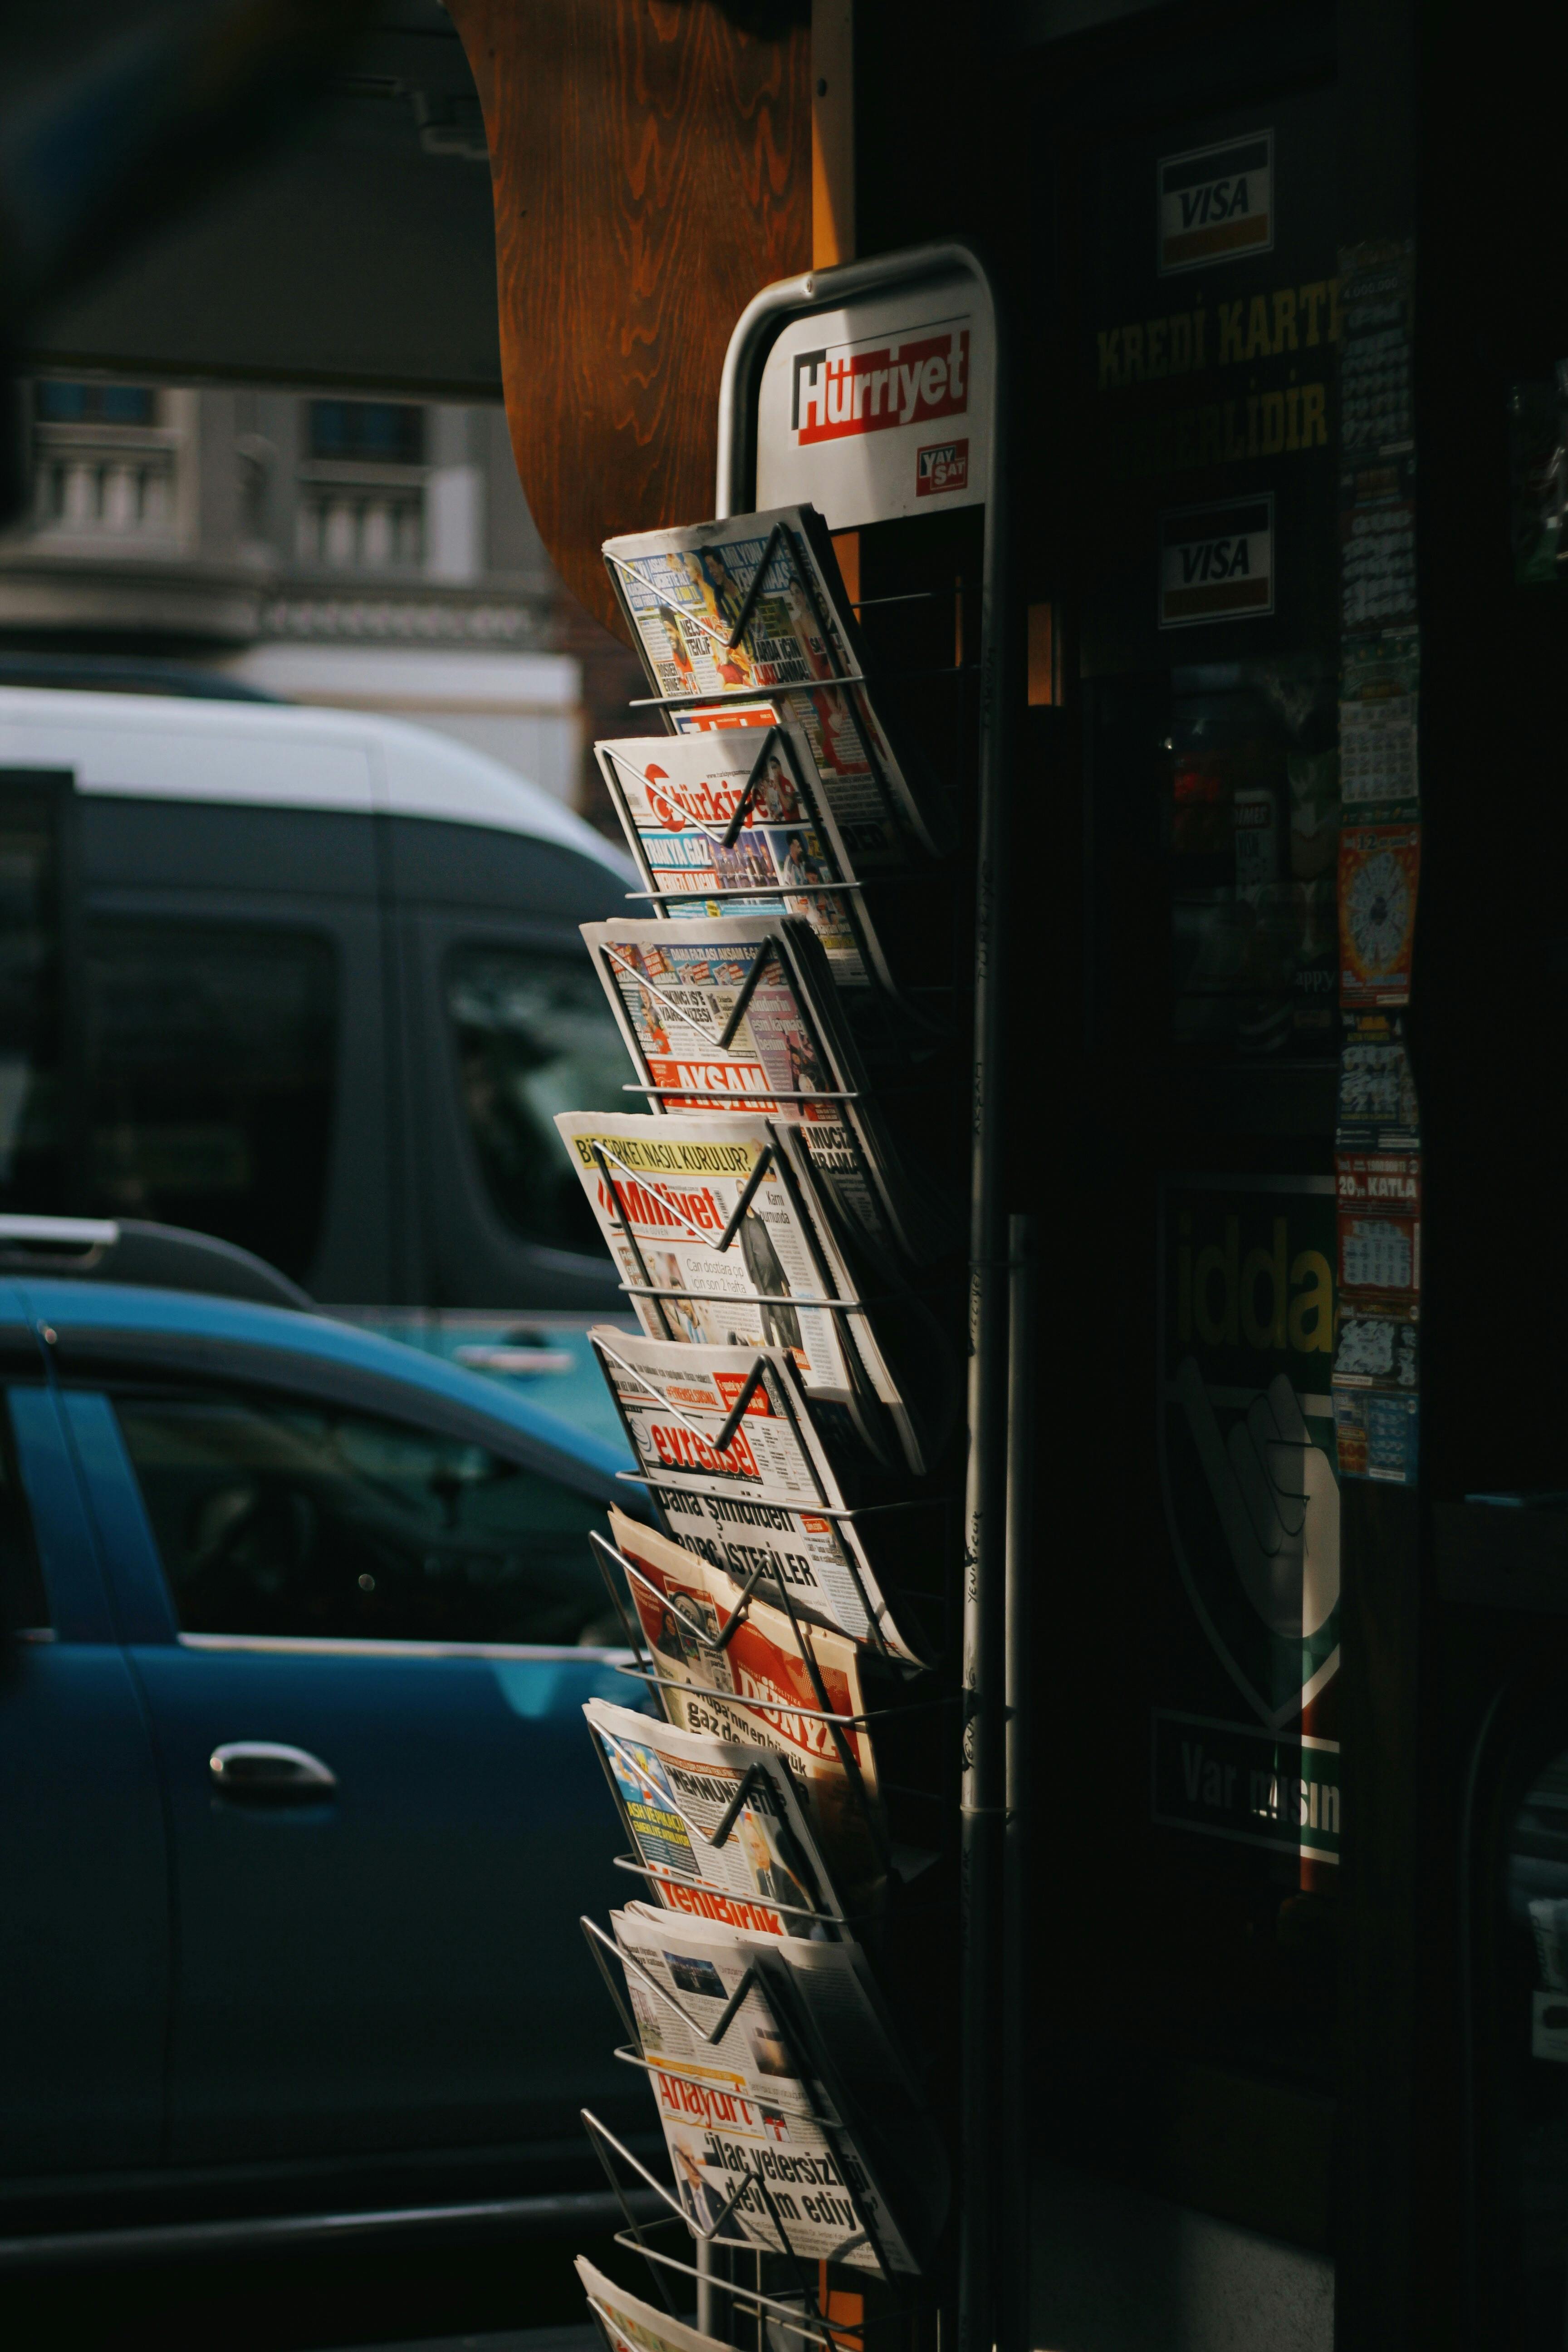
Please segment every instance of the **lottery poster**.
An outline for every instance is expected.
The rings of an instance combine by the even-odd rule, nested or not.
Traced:
[[[1419,826],[1383,824],[1345,827],[1340,835],[1338,866],[1341,1005],[1347,1009],[1404,1006],[1410,995],[1420,854]]]

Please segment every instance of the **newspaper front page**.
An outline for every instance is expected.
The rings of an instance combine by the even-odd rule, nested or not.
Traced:
[[[655,1111],[726,1109],[796,1125],[821,1185],[849,1223],[885,1259],[896,1250],[917,1261],[933,1246],[930,1224],[900,1171],[871,1098],[859,1052],[837,1015],[830,976],[810,928],[786,915],[721,918],[692,927],[652,920],[586,924],[581,928]],[[746,1000],[733,1034],[721,1045],[743,992]]]
[[[883,1898],[887,1867],[884,1819],[878,1792],[875,1752],[867,1727],[859,1721],[826,1722],[824,1712],[853,1719],[865,1714],[858,1647],[841,1636],[789,1616],[752,1595],[729,1643],[717,1652],[693,1637],[693,1624],[712,1640],[742,1599],[739,1584],[702,1558],[615,1508],[609,1514],[612,1541],[645,1581],[626,1580],[668,1716],[677,1727],[778,1754],[794,1774],[816,1840],[846,1911],[851,1917],[875,1912]],[[809,1645],[823,1696],[802,1655],[802,1643]]]
[[[895,2218],[885,2184],[872,2177],[854,2116],[840,2112],[825,2080],[819,2036],[811,2031],[806,2003],[790,1975],[769,1968],[769,1958],[785,1950],[717,1925],[634,1904],[612,1915],[612,1927],[623,1958],[628,1997],[664,2133],[678,2195],[691,2224],[702,2233],[879,2273],[917,2273],[920,2262]],[[840,1956],[837,1998],[853,2000],[858,1989],[848,1944],[819,1948]],[[707,2040],[749,1974],[752,1981],[717,2044]],[[859,2022],[868,2042],[880,2037],[876,2014],[862,1999]],[[899,2063],[889,2050],[880,2076],[897,2085]]]
[[[815,1216],[810,1171],[792,1155],[790,1133],[761,1118],[563,1114],[554,1122],[593,1206],[596,1221],[647,1337],[696,1345],[776,1346],[790,1352],[807,1388],[847,1403],[868,1383],[873,1394],[890,1408],[900,1403],[900,1391],[864,1312],[844,1313],[819,1303],[854,1295],[829,1229]],[[716,1249],[765,1155],[770,1159],[733,1240],[721,1254]],[[644,1274],[658,1297],[642,1296]]]
[[[895,1623],[865,1542],[850,1517],[831,1458],[817,1436],[795,1359],[782,1349],[679,1346],[599,1328],[589,1334],[655,1503],[678,1540],[742,1581],[763,1562],[764,1581],[788,1589],[794,1605],[861,1643],[882,1643],[908,1664],[923,1662]],[[761,1372],[734,1435],[721,1454],[714,1444],[760,1364]]]
[[[657,915],[672,919],[715,919],[732,914],[786,913],[810,924],[839,986],[866,985],[873,970],[885,983],[890,980],[858,887],[856,873],[803,732],[798,728],[746,728],[696,735],[612,740],[595,744],[595,758],[647,888],[658,896]],[[734,843],[723,840],[744,800],[745,811]]]
[[[590,2309],[608,2339],[608,2352],[726,2352],[726,2347],[643,2301],[604,2275],[583,2255],[574,2263]],[[793,2336],[792,2343],[804,2344],[805,2337]]]
[[[862,873],[908,866],[914,846],[930,853],[946,846],[947,823],[940,794],[920,766],[894,750],[871,704],[858,627],[822,519],[807,507],[612,539],[605,543],[605,562],[657,695],[683,719],[679,705],[766,698],[770,715],[803,727],[820,771],[831,779],[836,817]],[[728,644],[750,598],[751,609],[736,646]],[[765,559],[767,565],[756,595],[749,593]]]
[[[651,1721],[649,1717],[595,1698],[583,1710],[600,1748],[637,1855],[652,1874],[649,1896],[669,1908],[756,1934],[812,1939],[837,1935],[842,1910],[786,1766],[775,1752]],[[721,1844],[713,1839],[742,1788],[751,1782],[741,1811]]]

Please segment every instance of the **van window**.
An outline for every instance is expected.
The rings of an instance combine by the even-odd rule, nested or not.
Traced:
[[[13,775],[0,777],[0,1207],[13,1211],[51,1212],[62,1200],[66,1184],[67,1131],[61,1066],[61,949],[56,814],[58,793],[47,782]]]
[[[214,926],[96,919],[85,927],[83,1011],[88,1118],[88,1194],[96,1212],[184,1224],[252,1250],[296,1279],[303,1279],[315,1254],[324,1207],[335,1074],[338,984],[334,948],[319,934],[246,925]]]
[[[470,943],[455,949],[447,966],[446,996],[457,1048],[460,1092],[468,1124],[492,1203],[511,1229],[531,1242],[599,1255],[602,1248],[583,1189],[552,1122],[559,1111],[641,1109],[644,1103],[624,1090],[632,1070],[605,993],[586,957]]]

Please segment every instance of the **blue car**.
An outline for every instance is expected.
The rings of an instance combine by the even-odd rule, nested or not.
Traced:
[[[586,1540],[616,1497],[623,1456],[479,1374],[308,1313],[228,1296],[31,1272],[0,1276],[0,2241],[54,2231],[374,2208],[388,2213],[588,2187],[582,2104],[635,2133],[647,2114],[640,2078],[611,2058],[615,2024],[576,1923],[641,1890],[615,1866],[616,1821],[579,1712],[591,1695],[639,1705],[643,1687],[616,1668],[622,1631]]]

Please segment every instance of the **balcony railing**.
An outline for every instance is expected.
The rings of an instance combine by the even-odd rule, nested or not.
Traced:
[[[100,546],[108,542],[170,548],[176,536],[176,448],[174,437],[102,434],[81,428],[39,426],[35,451],[35,530]]]
[[[303,567],[362,572],[417,572],[425,554],[425,492],[422,474],[323,464],[300,470],[296,515],[296,559]]]

